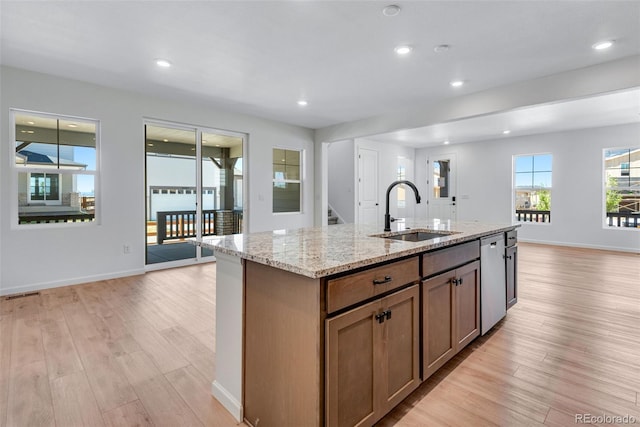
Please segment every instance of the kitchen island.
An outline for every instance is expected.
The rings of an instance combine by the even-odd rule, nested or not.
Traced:
[[[216,299],[216,376],[211,393],[237,418],[255,426],[371,425],[401,401],[425,379],[480,334],[480,238],[513,231],[514,225],[471,222],[442,222],[438,220],[395,221],[392,232],[384,233],[372,226],[352,224],[205,238],[202,245],[213,250],[217,260]],[[412,232],[438,233],[434,235],[421,234],[397,236]],[[422,237],[430,239],[419,241],[401,240]]]

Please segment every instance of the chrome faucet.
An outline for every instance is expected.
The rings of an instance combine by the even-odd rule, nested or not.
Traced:
[[[421,201],[421,198],[419,194],[418,190],[415,185],[411,182],[407,180],[399,180],[390,184],[386,192],[386,196],[385,221],[385,225],[384,232],[391,231],[391,217],[389,213],[389,203],[390,193],[393,187],[397,186],[395,185],[405,184],[412,188],[415,194],[416,202],[418,205]]]

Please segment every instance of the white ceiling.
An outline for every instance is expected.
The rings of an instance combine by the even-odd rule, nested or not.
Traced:
[[[640,1],[345,1],[58,1],[38,2],[1,0],[1,64],[174,99],[207,104],[214,107],[313,128],[317,128],[405,110],[436,106],[443,100],[640,54]],[[636,121],[640,106],[637,93],[608,95],[605,102],[589,100],[556,103],[533,109],[432,126],[419,130],[384,136],[388,140],[418,146],[439,143],[444,137],[457,141],[487,139],[506,126],[527,133],[581,127],[596,122],[606,125]],[[602,39],[615,39],[614,48],[595,52],[590,45]],[[394,2],[403,8],[398,16],[385,17],[381,8]],[[409,57],[399,57],[393,52],[397,44],[411,44],[414,49]],[[167,70],[154,65],[155,58],[168,58],[174,65]],[[449,87],[449,80],[462,79],[467,83],[461,88]],[[452,46],[447,52],[436,53],[433,48],[443,43]],[[295,102],[304,97],[310,105],[300,108]]]
[[[544,133],[634,123],[640,123],[640,88],[587,98],[540,105],[494,114],[411,129],[401,130],[373,136],[366,139],[399,144],[417,148],[444,144],[446,142],[454,144]]]

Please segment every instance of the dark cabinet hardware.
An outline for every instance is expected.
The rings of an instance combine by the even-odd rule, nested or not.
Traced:
[[[391,319],[392,312],[390,311],[392,310],[388,310],[381,312],[382,313],[376,315],[375,318],[380,324],[387,320]]]
[[[463,278],[457,279],[459,278],[452,278],[450,282],[456,286],[462,285],[463,281]]]
[[[374,285],[384,284],[389,282],[392,281],[392,277],[390,276],[385,276],[384,279],[374,279],[373,282]]]

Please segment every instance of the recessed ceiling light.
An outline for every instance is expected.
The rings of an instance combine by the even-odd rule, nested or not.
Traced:
[[[155,145],[152,143],[148,143],[148,146],[152,147]]]
[[[397,46],[394,50],[398,55],[406,55],[410,53],[413,49],[411,46],[405,45],[399,45],[401,46]]]
[[[75,124],[68,124],[67,126],[71,128],[76,128],[79,127]]]
[[[389,5],[385,7],[384,7],[382,11],[383,15],[388,16],[395,16],[399,14],[401,10],[401,8],[397,5]]]
[[[33,134],[36,132],[32,130],[28,130],[27,133],[29,134]]]
[[[168,60],[164,59],[156,59],[156,65],[158,65],[160,67],[166,68],[171,67],[172,63]]]
[[[447,145],[451,143],[449,142],[451,141],[447,140],[442,143],[445,145]]]
[[[608,41],[604,41],[598,42],[592,45],[592,48],[595,50],[604,50],[609,48],[613,45],[614,41],[612,40],[606,40]]]
[[[301,100],[297,101],[297,104],[302,107],[309,105],[307,104],[309,103],[305,100]]]
[[[19,132],[23,133],[27,133],[27,131],[26,130],[22,130]]]
[[[504,129],[503,134],[507,135],[511,133],[511,131],[509,130],[505,130]]]
[[[36,124],[35,123],[34,121],[28,121],[27,124],[32,125]]]
[[[442,44],[434,47],[434,52],[439,53],[445,52],[449,50],[451,47],[451,46],[446,44]]]
[[[217,147],[218,147],[222,146],[219,144],[214,145]]]
[[[163,142],[169,142],[169,140],[167,139],[163,139]]]
[[[456,81],[451,81],[450,84],[453,87],[459,87],[463,86],[464,82],[465,81],[459,80],[454,80]]]

